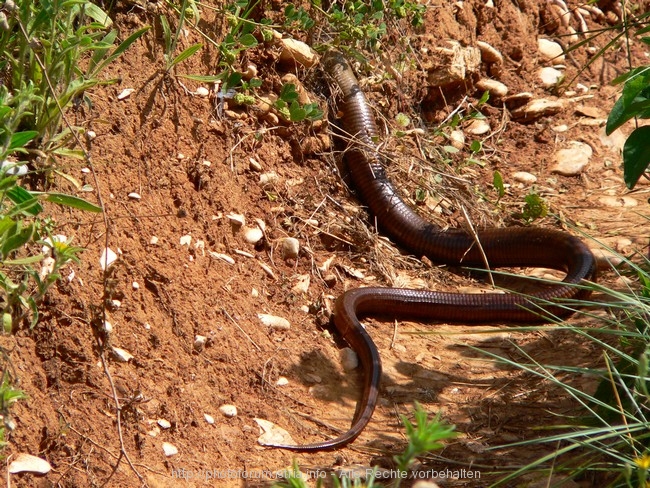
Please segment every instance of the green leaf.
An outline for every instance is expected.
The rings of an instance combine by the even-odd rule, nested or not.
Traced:
[[[31,239],[34,234],[34,225],[29,225],[24,228],[19,220],[12,229],[8,231],[0,246],[0,254],[4,259],[12,252],[23,246],[25,244]]]
[[[149,26],[145,26],[132,34],[127,38],[114,50],[112,54],[105,59],[92,70],[88,69],[89,77],[93,78],[107,66],[122,54],[138,39],[146,32],[152,27]]]
[[[40,197],[46,201],[86,211],[97,213],[101,213],[103,209],[83,199],[71,195],[59,193],[32,192],[32,194]]]
[[[242,36],[241,36],[239,40],[240,43],[246,48],[250,48],[254,47],[258,45],[258,42],[256,38],[251,34],[246,34]]]
[[[11,138],[10,144],[8,149],[9,151],[24,147],[27,143],[33,139],[38,135],[38,131],[29,130],[31,131],[26,131],[14,133]]]
[[[7,195],[12,202],[18,207],[21,207],[20,210],[25,211],[34,216],[42,212],[43,208],[32,194],[20,186],[15,186],[7,190]]]
[[[307,114],[306,110],[302,107],[300,105],[297,101],[293,101],[289,107],[290,120],[294,122],[299,122],[305,119]]]
[[[190,57],[203,47],[201,43],[197,43],[189,47],[179,54],[169,65],[168,70],[172,68],[178,64],[184,61]]]
[[[476,140],[474,140],[470,145],[470,152],[471,150],[474,154],[475,153],[479,152],[482,148],[482,144],[480,141]]]
[[[40,261],[45,257],[43,254],[40,254],[35,256],[31,256],[23,258],[11,260],[5,260],[0,263],[2,265],[24,265],[33,264]]]
[[[493,178],[493,185],[497,191],[499,199],[503,197],[505,194],[505,189],[502,176],[500,172],[498,171],[494,171]]]
[[[626,141],[623,149],[624,171],[624,180],[628,188],[631,189],[635,186],[639,179],[646,170],[650,162],[650,146],[648,142],[650,139],[650,126],[644,126],[636,129],[632,132]]]
[[[106,12],[96,5],[87,0],[83,2],[84,9],[84,13],[100,24],[104,28],[108,28],[112,25],[112,21]]]
[[[183,74],[179,74],[175,76],[179,76],[178,77],[204,83],[215,83],[223,80],[224,75],[223,73],[219,75],[203,75]]]

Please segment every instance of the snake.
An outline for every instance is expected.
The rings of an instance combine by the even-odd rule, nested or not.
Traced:
[[[592,291],[583,283],[596,280],[596,264],[592,251],[577,237],[559,230],[535,227],[488,228],[471,233],[461,229],[443,229],[423,218],[400,197],[386,174],[385,159],[380,150],[379,133],[372,110],[345,55],[337,48],[329,48],[324,54],[321,62],[333,88],[338,87],[341,97],[337,112],[342,112],[342,130],[347,136],[344,157],[354,188],[383,233],[415,256],[425,256],[433,263],[486,269],[486,261],[490,268],[507,267],[539,267],[559,270],[565,273],[563,280],[551,286],[542,287],[527,295],[513,293],[466,294],[413,289],[370,287],[350,289],[337,298],[334,307],[334,325],[338,332],[356,353],[363,371],[363,389],[350,428],[339,436],[325,441],[299,445],[269,444],[270,447],[303,452],[339,449],[354,441],[370,421],[378,400],[382,371],[381,360],[377,347],[360,322],[360,317],[376,315],[431,321],[460,322],[468,324],[495,322],[540,322],[552,317],[563,318],[573,313],[573,308],[561,305],[562,300],[586,300]]]

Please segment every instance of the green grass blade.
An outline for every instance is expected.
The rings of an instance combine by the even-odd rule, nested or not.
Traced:
[[[168,70],[172,69],[174,67],[178,64],[184,61],[190,57],[203,47],[201,43],[198,43],[191,46],[186,49],[173,60],[170,64]]]
[[[103,209],[81,198],[66,194],[54,193],[32,192],[32,194],[38,196],[44,200],[50,202],[85,211],[97,213],[101,213]]]

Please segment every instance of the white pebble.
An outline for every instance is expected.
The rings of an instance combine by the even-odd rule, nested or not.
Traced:
[[[51,465],[46,460],[26,453],[20,453],[10,464],[7,471],[12,474],[27,472],[37,473],[43,475],[48,473],[51,469]]]
[[[284,376],[280,376],[276,382],[276,386],[285,386],[289,384],[289,380],[285,377]]]
[[[180,237],[179,241],[181,246],[185,245],[190,246],[192,238],[192,236],[188,234]]]
[[[176,455],[178,452],[178,448],[172,444],[167,442],[163,442],[162,446],[165,456],[170,457]]]
[[[307,294],[310,284],[310,274],[304,274],[297,277],[297,283],[292,287],[291,292],[299,294]]]
[[[219,407],[219,411],[226,417],[231,418],[236,416],[238,412],[237,413],[237,409],[235,405],[227,404],[225,404]]]
[[[158,243],[159,239],[157,236],[152,236],[150,240],[150,244],[152,245],[156,245]]]
[[[105,248],[102,253],[100,257],[100,265],[102,270],[104,271],[114,263],[117,259],[117,254],[109,248]]]
[[[127,351],[123,349],[116,347],[112,347],[112,351],[116,359],[120,362],[129,362],[134,356]]]
[[[540,38],[538,41],[538,49],[543,59],[547,61],[551,61],[553,63],[562,63],[565,59],[564,52],[562,46],[558,43],[547,39]]]
[[[539,70],[538,74],[538,78],[542,85],[546,88],[550,88],[554,87],[561,81],[564,76],[562,72],[554,68],[550,67],[544,67]]]
[[[483,91],[487,91],[494,97],[505,97],[508,93],[508,87],[504,84],[496,80],[484,78],[476,82],[476,86],[479,90]]]
[[[489,123],[484,119],[473,119],[466,127],[467,132],[473,135],[484,135],[488,133],[491,129]]]
[[[87,140],[91,141],[95,139],[97,136],[96,132],[92,130],[88,130],[87,132],[86,130],[86,136]]]
[[[261,185],[263,187],[276,185],[275,184],[279,181],[279,176],[274,172],[267,172],[269,173],[264,173],[260,175],[259,181]]]
[[[208,424],[213,425],[215,422],[214,418],[210,415],[208,414],[204,414],[204,418]]]
[[[249,159],[249,165],[250,169],[254,171],[259,172],[262,170],[262,165],[255,159],[251,157]]]
[[[588,164],[593,152],[590,145],[577,141],[569,141],[566,148],[558,150],[555,155],[556,164],[549,170],[553,173],[556,173],[565,176],[574,176],[580,174]]]
[[[450,134],[449,136],[451,145],[457,149],[462,149],[465,143],[465,138],[464,133],[460,130],[453,130]]]
[[[132,192],[128,194],[128,198],[135,200],[139,200],[142,198],[140,194],[136,192]]]
[[[300,244],[297,238],[288,237],[282,241],[281,250],[283,259],[287,260],[288,259],[294,259],[298,257],[300,248]]]
[[[514,180],[525,184],[533,184],[537,181],[537,177],[534,175],[530,173],[522,171],[518,172],[515,172],[512,176]]]
[[[194,339],[194,349],[199,352],[202,351],[207,341],[207,337],[200,335],[196,335]]]
[[[196,88],[196,95],[202,97],[206,97],[208,96],[210,92],[209,91],[206,87],[201,87],[203,86]]]
[[[117,95],[118,100],[123,100],[129,97],[129,96],[136,90],[132,88],[128,88],[126,89],[125,89]]]
[[[135,290],[138,290],[140,287],[139,283],[134,281],[132,284],[132,288]]]
[[[286,330],[290,329],[290,322],[285,318],[268,314],[257,313],[258,317],[263,324],[275,330]]]
[[[264,234],[262,230],[259,227],[249,228],[248,227],[244,229],[243,236],[245,241],[251,244],[256,244],[263,238]]]
[[[353,370],[358,367],[359,363],[358,357],[356,353],[350,348],[347,347],[340,350],[339,355],[340,361],[342,366],[345,371],[349,371]]]
[[[171,428],[171,424],[168,420],[164,419],[159,419],[158,418],[157,423],[162,429],[167,429]]]

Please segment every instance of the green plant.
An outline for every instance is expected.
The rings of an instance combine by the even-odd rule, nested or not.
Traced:
[[[637,68],[614,80],[614,83],[624,83],[622,94],[616,102],[608,117],[606,131],[608,135],[632,118],[640,118],[645,119],[650,118],[650,65]],[[632,189],[650,165],[650,146],[648,142],[650,138],[650,126],[637,126],[627,139],[623,147],[624,180],[628,188]],[[641,38],[646,44],[650,44],[650,37]],[[636,33],[650,31],[649,26]]]
[[[408,478],[408,471],[417,458],[444,447],[443,441],[456,438],[455,427],[441,422],[439,414],[434,419],[429,420],[427,413],[418,402],[415,402],[414,416],[415,420],[414,424],[404,415],[400,416],[404,426],[408,442],[407,446],[401,454],[394,456],[397,468],[403,475],[394,479],[393,486],[398,487],[403,479]],[[339,477],[332,475],[332,482],[334,486],[343,488],[358,487],[372,488],[378,486],[375,480],[377,472],[375,467],[364,482],[352,472],[349,476],[344,473]],[[304,488],[308,486],[305,480],[310,478],[314,473],[308,471],[306,475],[301,472],[295,459],[290,473],[286,473],[285,482],[277,483],[272,486],[279,488]],[[322,472],[317,473],[317,486],[322,486],[323,481]]]
[[[541,364],[522,348],[515,346],[519,359],[510,351],[506,357],[476,348],[480,352],[510,367],[518,369],[536,377],[539,381],[559,388],[581,408],[562,425],[551,427],[545,425],[531,426],[531,430],[558,429],[560,433],[502,446],[494,446],[492,450],[509,449],[539,449],[541,445],[547,445],[549,453],[524,466],[515,466],[497,482],[492,486],[511,486],[514,480],[524,475],[534,473],[546,479],[557,473],[561,482],[576,478],[594,477],[594,486],[625,487],[647,486],[650,476],[650,367],[650,261],[646,258],[639,264],[619,255],[624,267],[632,271],[627,289],[622,291],[595,284],[584,285],[599,293],[610,306],[611,313],[605,315],[592,312],[593,308],[603,308],[601,303],[565,303],[561,306],[590,318],[599,326],[581,327],[558,319],[554,325],[543,326],[544,334],[561,331],[573,334],[582,345],[600,350],[602,360],[598,366],[573,366],[558,364]],[[582,389],[574,385],[584,383],[580,378],[594,378],[598,380],[598,388]],[[520,330],[536,330],[540,327],[527,327]]]
[[[0,385],[0,416],[2,420],[2,424],[0,424],[0,449],[4,448],[7,444],[6,439],[6,434],[7,430],[11,431],[15,429],[16,425],[10,413],[10,407],[18,400],[26,399],[27,395],[21,390],[14,387],[13,384],[14,380],[7,369],[5,369],[2,374],[2,381]],[[5,356],[5,360],[9,361],[4,350],[1,355]]]
[[[455,438],[457,434],[454,432],[455,426],[445,424],[440,421],[440,413],[432,420],[428,419],[427,413],[418,402],[415,402],[415,409],[414,414],[415,420],[415,424],[411,423],[405,415],[400,416],[405,428],[408,440],[408,444],[404,452],[394,457],[397,464],[397,468],[402,472],[406,473],[417,458],[432,451],[440,449],[444,446],[443,441]]]
[[[621,96],[617,100],[608,117],[606,127],[606,133],[610,134],[630,119],[636,118],[646,119],[650,117],[650,65],[645,65],[633,68],[629,60],[629,71],[613,80],[613,84],[624,84]],[[632,59],[629,52],[631,33],[646,45],[650,45],[650,26],[648,22],[650,18],[650,12],[643,12],[629,19],[624,2],[622,23],[613,27],[597,30],[594,34],[571,46],[567,51],[572,51],[594,41],[599,35],[615,30],[619,31],[589,60],[584,69],[604,54],[607,50],[615,49],[622,39],[626,40],[625,45],[628,49],[628,60]],[[650,137],[650,126],[641,127],[637,125],[626,141],[623,150],[623,158],[624,180],[628,188],[632,189],[647,169],[650,163],[650,149],[647,142]]]
[[[7,110],[14,109],[19,115],[10,117],[12,124],[3,123],[2,141],[3,159],[18,147],[28,150],[27,142],[34,140],[39,146],[39,150],[50,159],[57,155],[83,157],[82,152],[68,149],[68,142],[73,134],[81,132],[80,128],[71,127],[61,128],[62,111],[74,100],[83,99],[85,91],[96,85],[112,83],[117,80],[100,80],[97,75],[111,62],[123,53],[147,28],[141,29],[127,38],[118,46],[113,45],[118,32],[110,29],[112,22],[105,12],[88,0],[10,0],[5,2],[0,21],[0,69],[3,84],[8,89],[1,94],[3,104],[0,119],[9,117]],[[19,142],[10,138],[23,137],[28,139]],[[18,129],[23,133],[20,137]]]

